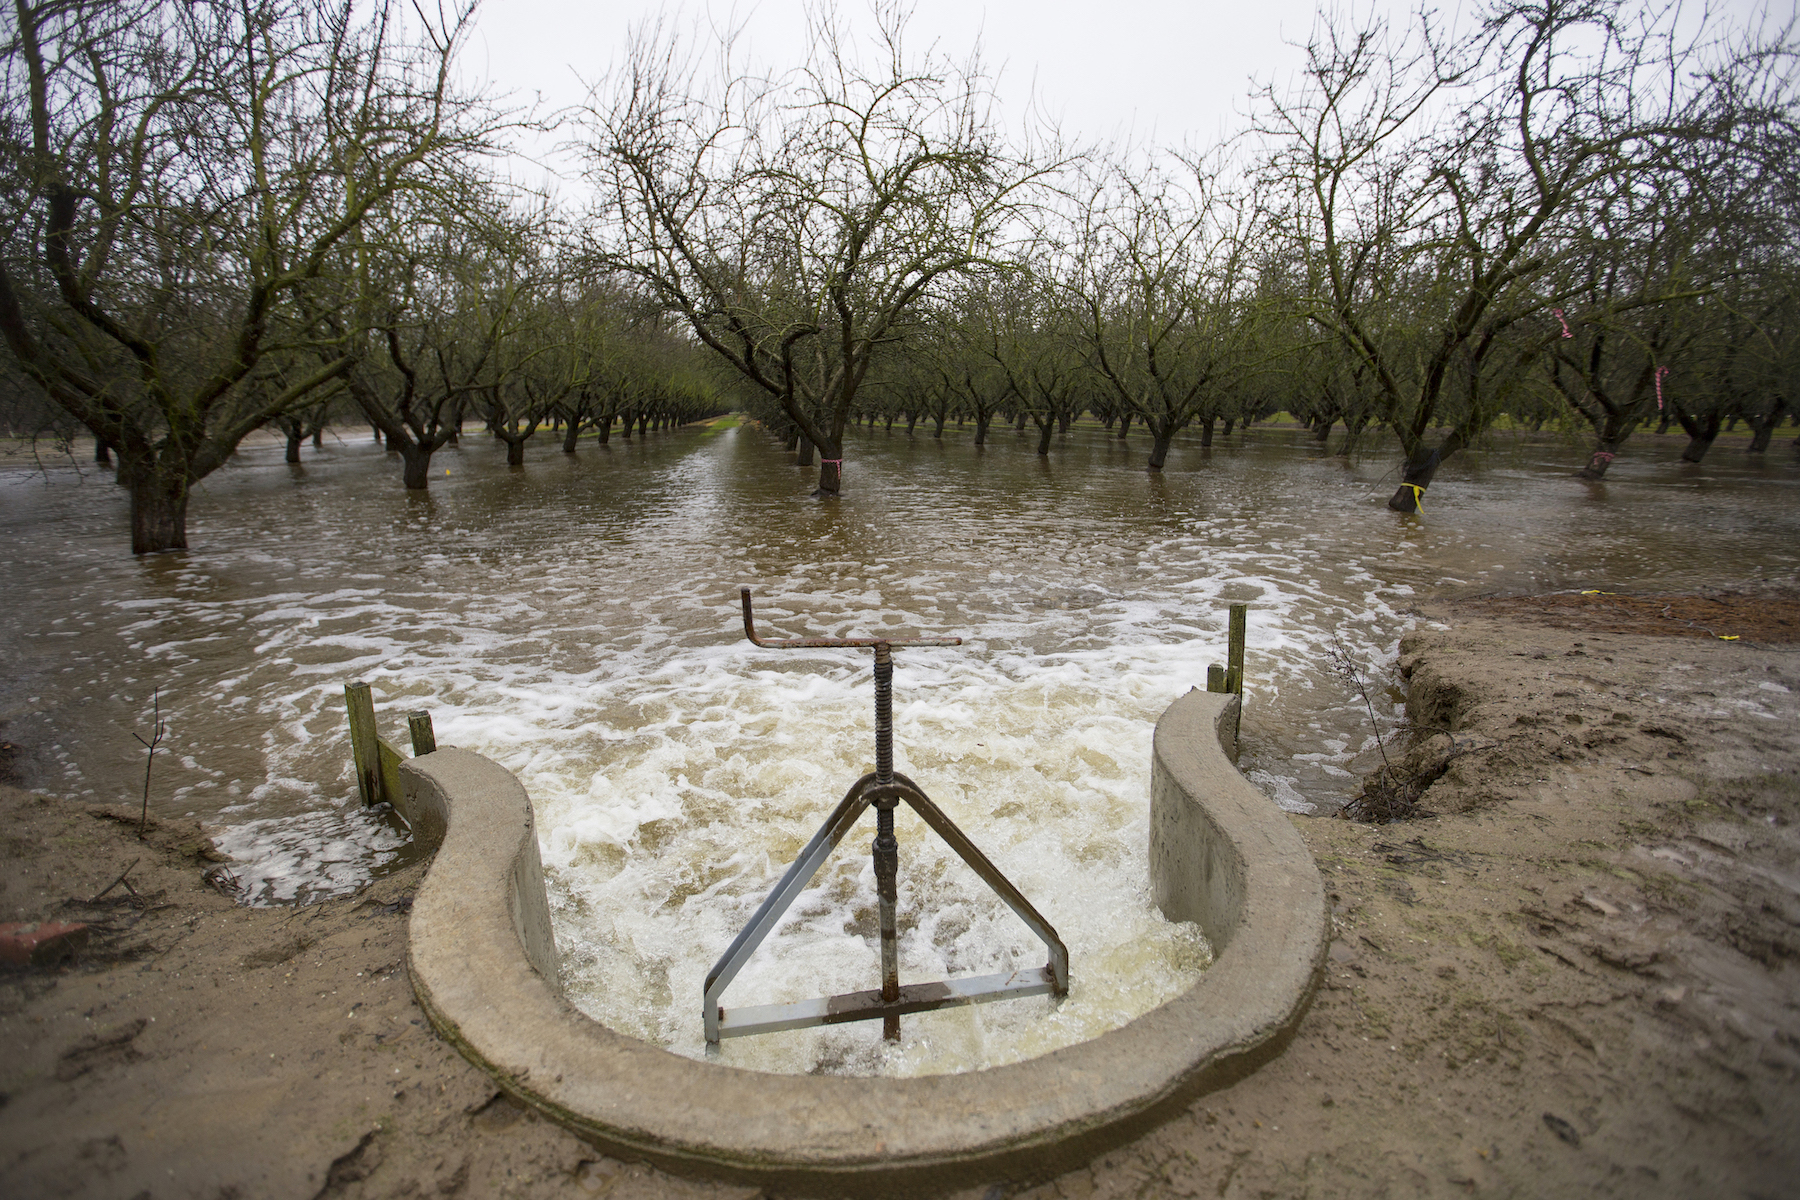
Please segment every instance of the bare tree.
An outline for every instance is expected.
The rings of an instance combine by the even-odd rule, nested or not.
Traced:
[[[1048,165],[1007,144],[996,126],[980,65],[909,56],[902,47],[903,12],[884,3],[866,66],[830,8],[810,14],[810,55],[799,71],[770,81],[733,68],[729,38],[721,46],[719,79],[705,79],[680,40],[653,27],[635,40],[628,63],[586,113],[586,145],[595,200],[590,228],[596,265],[630,276],[691,325],[695,335],[776,403],[804,438],[822,452],[818,492],[838,493],[845,426],[878,348],[906,334],[909,314],[950,280],[988,269],[1019,208],[1030,201]]]
[[[1081,329],[1081,353],[1125,414],[1136,416],[1153,434],[1148,469],[1161,471],[1175,436],[1198,419],[1210,446],[1213,424],[1235,400],[1236,388],[1257,362],[1253,344],[1257,322],[1253,246],[1258,213],[1254,200],[1228,192],[1214,172],[1176,158],[1173,171],[1148,163],[1136,166],[1113,163],[1089,187],[1072,248],[1074,261],[1065,285]]]

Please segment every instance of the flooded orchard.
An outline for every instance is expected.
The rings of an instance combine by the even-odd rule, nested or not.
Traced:
[[[723,1061],[765,1070],[918,1073],[968,1069],[1034,1055],[1120,1024],[1188,986],[1211,953],[1193,927],[1164,922],[1149,900],[1145,854],[1151,724],[1223,656],[1228,604],[1251,603],[1242,768],[1283,809],[1331,812],[1372,764],[1375,731],[1328,661],[1334,637],[1370,673],[1384,723],[1398,719],[1390,667],[1414,599],[1431,594],[1592,588],[1682,591],[1743,579],[1800,579],[1800,473],[1790,455],[1715,456],[1699,469],[1650,456],[1620,459],[1603,487],[1575,482],[1569,448],[1550,441],[1459,455],[1413,519],[1384,510],[1392,460],[1325,457],[1298,430],[1256,429],[1209,453],[1180,445],[1164,475],[1146,475],[1141,447],[1078,431],[1040,461],[1029,438],[999,434],[991,447],[869,433],[851,441],[841,500],[808,500],[805,473],[757,428],[680,431],[564,456],[543,446],[518,470],[485,438],[439,454],[429,496],[406,495],[380,448],[351,436],[286,467],[279,445],[249,445],[195,497],[190,552],[131,559],[124,546],[125,497],[104,473],[67,467],[2,472],[3,736],[20,747],[23,783],[94,802],[137,802],[155,693],[167,730],[150,785],[153,808],[214,823],[251,900],[266,904],[350,891],[406,854],[403,836],[354,802],[342,685],[370,680],[386,735],[399,741],[405,710],[430,710],[440,742],[485,753],[518,774],[535,803],[566,982],[576,1004],[617,1029],[699,1055],[701,977],[850,783],[872,767],[870,656],[864,650],[763,651],[742,640],[736,588],[753,585],[765,636],[953,633],[963,646],[896,653],[895,762],[959,823],[1058,929],[1071,951],[1073,993],[907,1018],[898,1048],[873,1023],[727,1042]],[[901,979],[916,981],[1042,965],[1042,946],[915,818],[900,815]],[[727,1003],[768,1003],[875,986],[879,961],[865,819],[727,994]]]

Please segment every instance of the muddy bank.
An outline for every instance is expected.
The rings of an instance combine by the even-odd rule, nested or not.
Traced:
[[[1708,607],[1709,632],[1670,628],[1671,598],[1621,628],[1628,602],[1538,598],[1433,609],[1401,649],[1420,736],[1412,761],[1445,768],[1420,798],[1432,817],[1381,826],[1293,817],[1326,874],[1336,910],[1330,981],[1282,1058],[1128,1147],[1049,1183],[969,1180],[968,1197],[1594,1195],[1787,1195],[1800,1171],[1800,648],[1773,626],[1730,636]],[[685,1181],[608,1159],[504,1100],[424,1025],[404,976],[406,902],[417,875],[396,875],[352,898],[300,910],[237,907],[198,826],[156,825],[147,844],[107,812],[0,790],[5,862],[0,920],[80,920],[96,930],[77,961],[1,974],[0,1171],[11,1194],[57,1196],[747,1196],[747,1189]],[[1778,614],[1780,597],[1754,596],[1738,616]],[[94,898],[136,858],[125,888]]]
[[[0,921],[71,920],[92,926],[87,945],[72,962],[26,970],[0,968],[0,1093],[0,1174],[8,1196],[263,1198],[393,1196],[742,1196],[746,1189],[701,1188],[607,1159],[506,1099],[431,1031],[413,1000],[404,967],[407,912],[420,867],[383,880],[356,897],[303,908],[245,909],[204,880],[221,865],[200,827],[191,823],[153,823],[145,843],[135,837],[135,816],[2,789],[0,799],[5,860]],[[89,902],[129,865],[129,884]]]

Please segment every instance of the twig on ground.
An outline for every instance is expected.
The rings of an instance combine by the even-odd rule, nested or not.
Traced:
[[[121,884],[125,884],[129,890],[130,885],[127,881],[127,877],[132,869],[140,862],[142,858],[133,860],[111,883],[93,896],[87,903],[91,904],[96,903]]]

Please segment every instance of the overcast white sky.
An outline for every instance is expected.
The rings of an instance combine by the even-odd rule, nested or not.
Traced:
[[[915,0],[906,43],[921,49],[933,42],[959,59],[980,40],[989,72],[999,72],[1003,119],[1014,125],[1024,120],[1034,94],[1047,115],[1060,121],[1070,141],[1115,140],[1129,134],[1167,144],[1183,142],[1189,134],[1208,141],[1237,127],[1252,73],[1261,78],[1292,72],[1300,57],[1285,40],[1303,40],[1313,24],[1314,0],[1250,0],[1246,3],[1171,3],[1166,0],[1115,0],[1074,4],[1060,0]],[[628,30],[647,16],[676,7],[640,0],[609,4],[577,0],[485,0],[463,58],[465,71],[527,101],[539,94],[550,108],[577,103],[584,95],[579,78],[596,79],[620,56]],[[804,55],[802,0],[766,0],[734,9],[739,23],[746,24],[752,58],[768,65],[796,66]],[[728,0],[689,4],[680,11],[726,22],[735,13]],[[840,9],[856,28],[872,26],[867,4],[845,0]]]
[[[907,45],[921,48],[933,42],[958,58],[980,41],[990,71],[999,71],[1003,118],[1011,125],[1024,121],[1033,96],[1072,141],[1153,140],[1161,144],[1208,143],[1239,128],[1252,80],[1286,82],[1303,60],[1293,42],[1304,41],[1312,28],[1318,0],[1086,0],[914,0]],[[768,66],[791,67],[803,60],[804,0],[691,0],[684,6],[639,0],[485,0],[464,55],[464,70],[527,102],[538,95],[550,109],[578,103],[585,93],[578,79],[596,80],[620,56],[629,29],[657,12],[710,13],[715,23],[745,25],[752,59]],[[1713,0],[1713,9],[1740,21],[1763,10],[1776,21],[1792,21],[1797,0]],[[866,0],[841,0],[840,11],[855,27],[873,24]],[[1402,15],[1412,5],[1405,0],[1371,0]],[[1458,0],[1438,0],[1442,15],[1464,8]]]

